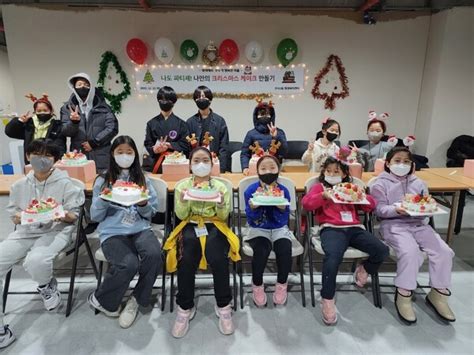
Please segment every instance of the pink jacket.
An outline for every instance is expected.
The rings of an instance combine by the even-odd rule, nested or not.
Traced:
[[[370,203],[370,205],[361,205],[339,204],[335,203],[331,200],[323,199],[322,195],[324,190],[323,184],[319,183],[314,185],[308,193],[302,198],[302,206],[307,211],[315,211],[315,218],[318,224],[322,224],[327,223],[340,226],[348,225],[346,226],[361,224],[357,213],[357,209],[361,209],[365,212],[370,212],[375,208],[376,204],[375,200],[371,196],[367,195],[367,199]],[[342,216],[341,212],[350,212],[352,216],[352,221],[348,222],[342,220]]]
[[[391,173],[383,172],[377,178],[370,188],[371,195],[377,200],[377,206],[375,210],[375,215],[382,220],[382,224],[391,223],[403,224],[404,223],[418,223],[426,217],[413,217],[401,215],[397,213],[394,204],[402,201],[406,193],[415,194],[427,194],[428,190],[427,185],[420,179],[413,174],[403,177],[399,177]]]

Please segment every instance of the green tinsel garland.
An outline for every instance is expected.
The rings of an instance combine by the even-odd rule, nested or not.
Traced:
[[[102,59],[99,65],[99,73],[98,86],[102,87],[104,96],[109,103],[113,112],[116,113],[121,113],[121,102],[125,99],[131,94],[131,90],[130,83],[128,79],[126,74],[119,63],[117,58],[111,51],[107,51],[102,55]],[[107,70],[109,62],[113,62],[112,63],[120,77],[121,82],[123,83],[124,87],[123,91],[116,95],[110,93],[104,88],[106,75]]]

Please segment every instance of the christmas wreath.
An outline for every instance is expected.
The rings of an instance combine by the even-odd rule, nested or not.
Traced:
[[[117,58],[111,51],[106,51],[102,56],[101,61],[99,65],[99,71],[98,86],[103,89],[103,95],[110,105],[113,112],[116,113],[121,113],[121,105],[122,101],[126,99],[131,93],[130,83],[128,79],[126,74],[119,63]],[[120,78],[120,82],[121,82],[123,86],[123,90],[118,94],[114,94],[110,93],[111,88],[104,88],[106,80],[111,80],[111,76],[107,76],[107,70],[109,63],[113,63],[112,64]],[[118,79],[115,83],[119,84]]]

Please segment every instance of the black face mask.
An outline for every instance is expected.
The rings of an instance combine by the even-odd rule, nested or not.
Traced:
[[[76,88],[75,90],[76,92],[83,101],[86,99],[89,93],[90,89],[85,87],[80,87],[82,88]]]
[[[333,142],[338,136],[338,134],[329,132],[327,132],[326,135],[327,140],[331,142]]]
[[[210,105],[210,100],[206,99],[197,99],[196,102],[197,107],[201,110],[203,110],[207,109]]]
[[[43,122],[47,122],[50,118],[51,120],[52,114],[50,113],[40,113],[36,114],[36,115],[39,121],[45,123]]]
[[[258,117],[258,121],[260,124],[267,125],[271,123],[271,116],[260,116],[262,117]]]
[[[266,184],[269,185],[276,181],[278,178],[279,174],[277,173],[268,173],[264,174],[259,174],[258,176],[261,181]]]
[[[167,100],[161,101],[160,99],[159,103],[160,109],[164,112],[168,112],[172,109],[174,105],[171,101]]]

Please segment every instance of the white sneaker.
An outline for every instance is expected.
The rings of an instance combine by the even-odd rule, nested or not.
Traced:
[[[215,312],[217,316],[219,319],[219,329],[222,334],[226,335],[230,335],[234,333],[234,327],[232,319],[232,307],[229,303],[229,305],[222,307],[215,306]]]
[[[8,325],[5,325],[3,331],[5,332],[2,334],[0,334],[0,349],[5,348],[15,341],[16,339],[14,335],[10,329]]]
[[[120,314],[119,319],[119,323],[120,327],[124,328],[128,328],[132,325],[136,318],[138,313],[138,307],[139,307],[135,297],[131,296],[127,302],[123,310]]]
[[[183,310],[178,304],[177,309],[177,316],[174,324],[172,329],[172,333],[173,337],[177,338],[181,338],[185,336],[189,328],[189,323],[194,317],[196,313],[196,307],[187,310]]]
[[[120,316],[120,308],[116,311],[112,312],[107,310],[101,306],[99,302],[96,298],[94,292],[92,292],[88,297],[88,303],[95,309],[103,313],[107,316],[109,317],[116,318]]]
[[[59,306],[61,302],[61,295],[57,288],[57,280],[53,277],[48,284],[43,287],[38,287],[37,290],[40,294],[43,300],[45,308],[49,311],[53,310]]]

